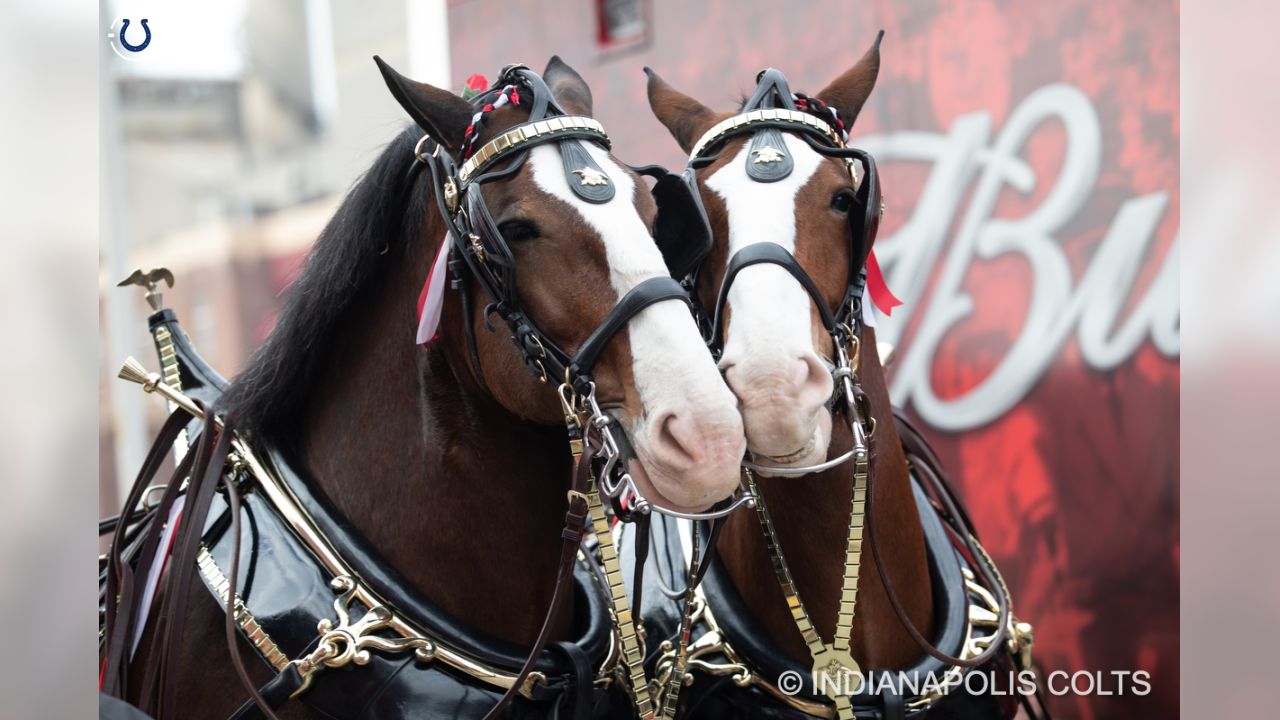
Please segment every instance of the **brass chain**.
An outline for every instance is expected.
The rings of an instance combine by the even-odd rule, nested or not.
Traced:
[[[757,499],[757,515],[765,535],[766,545],[777,577],[793,619],[812,657],[814,679],[825,676],[828,682],[822,684],[836,705],[837,715],[842,720],[855,720],[850,695],[834,690],[844,687],[843,682],[854,682],[852,676],[861,672],[850,651],[852,630],[856,609],[868,473],[866,460],[858,460],[856,464],[841,599],[835,635],[831,643],[824,642],[814,626],[800,597],[778,541],[775,529],[754,474],[748,471],[750,489]]]
[[[593,472],[588,485],[587,500],[590,519],[597,539],[599,556],[604,572],[614,628],[620,640],[625,673],[639,718],[643,720],[655,720],[660,712],[664,718],[674,718],[680,685],[684,684],[687,661],[688,639],[691,632],[693,611],[696,605],[693,588],[689,589],[683,614],[675,669],[668,677],[666,683],[647,681],[645,670],[645,630],[638,610],[631,608],[616,546],[603,501],[603,492]],[[581,417],[587,408],[596,408],[589,398],[578,397],[567,385],[561,386],[560,393],[571,438],[571,447],[575,466],[584,451],[584,445],[579,432],[589,432],[597,426],[597,417],[590,417],[583,423]],[[696,566],[698,552],[695,548],[692,568]],[[613,465],[606,460],[604,472]]]
[[[639,717],[643,720],[652,720],[656,717],[651,694],[646,680],[644,666],[644,645],[641,636],[642,626],[635,621],[630,606],[624,579],[613,537],[600,495],[593,476],[587,493],[590,516],[598,543],[598,551],[608,587],[608,595],[613,612],[613,621],[621,641],[624,664]]]
[[[689,562],[690,575],[685,594],[685,601],[673,665],[669,668],[665,689],[659,689],[663,717],[674,719],[676,714],[680,689],[685,684],[689,653],[689,644],[695,612],[698,602],[697,593],[698,585],[693,582],[693,571],[704,561],[701,557],[698,523],[694,522],[692,526],[692,543],[691,558]]]
[[[756,509],[775,572],[793,619],[811,655],[813,662],[813,679],[835,704],[840,720],[854,720],[855,716],[848,690],[853,687],[850,683],[860,682],[860,668],[851,653],[851,640],[858,591],[869,472],[869,441],[875,425],[869,431],[864,427],[863,410],[855,395],[853,380],[847,375],[842,378],[854,441],[854,471],[841,598],[833,640],[829,644],[822,640],[812,622],[799,595],[777,538],[776,531],[754,473],[746,470],[751,493],[756,497]],[[840,365],[856,367],[857,349],[855,344],[854,360],[851,364],[840,347]]]

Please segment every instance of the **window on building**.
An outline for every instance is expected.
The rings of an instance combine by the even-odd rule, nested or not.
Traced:
[[[649,33],[649,15],[647,11],[648,0],[595,0],[598,24],[598,43],[604,50],[641,44],[647,41]]]

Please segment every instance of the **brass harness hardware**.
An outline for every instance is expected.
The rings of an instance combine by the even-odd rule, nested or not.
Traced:
[[[697,603],[691,589],[687,598],[682,623],[684,641],[673,655],[677,660],[676,670],[668,669],[661,677],[651,681],[647,680],[644,667],[646,634],[642,619],[631,607],[615,541],[603,501],[603,490],[593,472],[585,497],[593,530],[597,541],[597,553],[604,572],[605,594],[609,604],[614,632],[622,661],[617,670],[641,720],[653,720],[658,717],[674,718],[679,688],[685,681],[685,659],[687,655],[687,641]],[[594,400],[594,388],[586,396],[580,395],[565,381],[558,392],[563,408],[575,463],[579,461],[583,452],[582,432],[606,432],[598,423],[598,417],[586,417],[599,412]],[[581,496],[579,492],[569,490],[569,502]],[[602,472],[607,472],[607,461]]]
[[[814,678],[822,676],[828,680],[820,685],[836,706],[837,716],[842,720],[855,720],[851,698],[838,690],[862,671],[852,656],[851,638],[856,609],[865,518],[870,454],[868,442],[874,431],[874,425],[868,422],[869,410],[861,403],[852,374],[856,369],[860,354],[860,342],[851,332],[847,336],[851,353],[838,344],[839,366],[850,370],[841,380],[850,415],[854,444],[853,450],[854,474],[841,597],[834,636],[831,642],[823,641],[813,624],[799,595],[778,540],[774,526],[754,473],[746,469],[750,490],[757,499],[757,514],[775,572],[793,619],[812,657]]]
[[[278,672],[284,670],[290,662],[288,658],[260,624],[244,604],[238,593],[233,604],[234,613],[233,618],[246,636],[267,662]],[[229,580],[217,566],[206,546],[201,543],[196,556],[197,567],[206,580],[222,600],[225,607],[230,587]]]
[[[350,567],[325,535],[317,529],[290,488],[276,477],[240,437],[231,442],[236,454],[252,475],[258,488],[324,569],[338,577],[356,577]],[[436,660],[490,686],[505,689],[515,681],[515,674],[477,661],[445,643],[425,639],[426,633],[410,620],[391,612],[385,622],[385,628],[404,638],[411,640],[422,639],[432,644]],[[206,419],[203,411],[185,394],[163,382],[159,373],[150,373],[135,358],[128,358],[119,371],[119,378],[141,385],[145,392],[160,394],[198,419]],[[374,592],[356,580],[348,593],[364,607],[381,607],[391,610]],[[616,658],[611,654],[597,675],[597,682],[611,672]],[[214,416],[213,422],[221,426],[221,420]]]
[[[352,577],[345,575],[333,578],[329,586],[340,594],[333,604],[338,624],[327,618],[320,620],[317,626],[320,637],[316,650],[293,662],[304,682],[291,697],[297,697],[307,690],[315,673],[325,668],[338,668],[353,662],[357,665],[367,664],[371,658],[369,648],[389,652],[414,651],[415,660],[426,662],[435,658],[436,646],[426,637],[402,637],[390,638],[372,634],[377,631],[390,628],[394,619],[393,613],[383,604],[374,604],[356,621],[352,621],[350,611],[352,601],[356,596],[358,585]]]

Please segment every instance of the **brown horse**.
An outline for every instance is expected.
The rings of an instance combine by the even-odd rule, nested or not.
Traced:
[[[533,644],[552,594],[570,469],[562,406],[553,387],[531,374],[515,344],[488,325],[487,298],[468,306],[457,291],[446,294],[437,339],[424,348],[413,343],[419,294],[446,232],[426,173],[408,174],[423,132],[459,162],[477,108],[448,91],[409,80],[383,66],[391,91],[417,124],[396,138],[352,190],[317,242],[270,337],[228,391],[222,404],[246,436],[287,450],[310,483],[409,585],[458,623],[522,648]],[[514,259],[516,296],[529,320],[549,339],[572,354],[630,289],[668,272],[651,236],[656,205],[637,175],[599,146],[585,141],[582,146],[617,191],[612,200],[588,202],[572,191],[556,145],[534,146],[515,172],[476,186]],[[737,486],[744,441],[737,401],[725,386],[684,303],[663,300],[644,309],[608,344],[593,370],[597,399],[624,429],[637,459],[630,467],[644,495],[674,509],[700,510],[728,496]],[[178,717],[226,718],[245,698],[225,658],[222,611],[202,590],[194,592],[176,667]],[[585,116],[591,113],[591,90],[576,72],[554,57],[543,77],[564,112]],[[531,117],[527,97],[485,113],[475,148]],[[246,642],[238,648],[258,684],[270,677]],[[309,716],[306,708],[296,702],[284,708],[290,716]],[[570,621],[564,620],[554,637],[565,637]],[[147,663],[145,641],[137,666]]]
[[[674,89],[648,69],[650,107],[690,157],[685,180],[699,199],[713,239],[706,249],[688,248],[674,272],[692,282],[708,320],[709,342],[741,407],[750,455],[744,464],[758,477],[759,511],[731,516],[719,535],[721,562],[706,575],[704,631],[692,642],[691,665],[720,680],[705,686],[691,707],[691,716],[792,715],[903,717],[908,710],[950,717],[1010,716],[1017,708],[1010,692],[970,690],[965,673],[978,668],[986,684],[1021,667],[1018,694],[1027,710],[1036,686],[1030,667],[1030,626],[1015,621],[1003,579],[980,545],[935,456],[915,429],[893,413],[871,322],[865,322],[870,253],[883,209],[874,159],[848,144],[848,133],[876,83],[880,36],[861,59],[813,97],[793,92],[779,70],[761,70],[755,90],[737,113],[718,113]],[[922,677],[944,690],[911,689]],[[855,673],[866,683],[831,683]],[[657,666],[672,661],[669,648]]]
[[[834,390],[831,371],[835,351],[814,304],[795,278],[776,265],[760,264],[742,269],[727,294],[725,343],[719,365],[741,403],[749,451],[760,464],[781,467],[811,465],[846,452],[853,441],[847,423],[833,422],[826,405]],[[793,254],[832,308],[840,302],[849,281],[850,174],[842,160],[820,156],[794,135],[785,134],[785,149],[795,164],[789,176],[776,182],[758,183],[746,176],[750,137],[728,139],[716,160],[697,171],[698,187],[715,240],[698,276],[698,291],[704,307],[713,307],[731,255],[751,243],[777,243]],[[759,482],[798,590],[820,635],[831,638],[839,606],[852,474],[846,465],[798,478],[762,477]],[[863,328],[858,373],[877,425],[873,468],[874,511],[885,568],[918,628],[927,635],[932,621],[930,582],[921,529],[872,328]],[[724,564],[752,615],[775,643],[796,659],[809,654],[780,592],[770,589],[778,585],[759,525],[751,513],[737,513],[725,525],[718,545]],[[920,654],[890,607],[876,572],[862,573],[852,644],[854,659],[864,668],[901,668]],[[686,152],[715,124],[736,113],[720,113],[679,92],[650,71],[648,92],[652,110]],[[817,94],[850,128],[874,86],[879,66],[878,43],[859,61]]]

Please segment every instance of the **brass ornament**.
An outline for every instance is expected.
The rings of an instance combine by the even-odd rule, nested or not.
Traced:
[[[830,646],[813,655],[812,675],[819,683],[818,688],[826,692],[833,701],[837,701],[844,690],[854,690],[860,682],[860,667],[847,650],[840,650]]]
[[[231,442],[235,453],[247,467],[255,483],[255,491],[260,491],[325,569],[339,577],[357,577],[346,560],[327,536],[318,529],[291,489],[281,481],[269,458],[259,458],[242,438],[237,437]],[[429,640],[434,648],[434,659],[491,687],[504,690],[512,685],[516,678],[515,673],[477,661],[443,641]],[[205,414],[188,396],[164,382],[159,373],[150,373],[135,358],[129,357],[118,372],[120,378],[140,385],[145,392],[159,394],[197,418],[205,419]],[[425,639],[429,634],[412,620],[393,612],[387,620],[386,629],[402,638]],[[363,607],[388,606],[368,587],[357,582],[350,592]],[[612,652],[596,677],[606,677],[612,672],[614,659]],[[222,425],[221,417],[214,416],[212,420],[218,427]]]
[[[608,186],[608,179],[605,174],[593,168],[587,167],[583,167],[573,171],[573,173],[579,176],[579,184],[583,186]]]
[[[456,213],[458,208],[458,193],[456,184],[453,178],[446,178],[443,184],[443,194],[446,205],[450,213]]]
[[[753,110],[727,118],[721,121],[705,132],[695,144],[690,154],[692,158],[699,158],[704,150],[732,134],[738,134],[743,128],[761,124],[776,126],[780,124],[803,126],[807,129],[821,134],[830,139],[834,145],[843,146],[842,138],[835,128],[825,121],[813,115],[796,110],[777,108]]]
[[[298,696],[308,688],[314,674],[324,668],[339,668],[353,662],[357,665],[366,665],[371,659],[369,648],[393,653],[413,650],[416,661],[425,662],[435,659],[436,646],[425,637],[386,637],[373,634],[378,631],[391,628],[394,617],[390,609],[379,603],[374,603],[358,620],[352,621],[350,613],[351,602],[356,596],[358,585],[351,576],[334,577],[330,584],[331,588],[340,594],[333,604],[338,623],[327,618],[321,619],[316,627],[321,637],[315,650],[294,662],[304,683],[293,695]]]
[[[814,679],[835,704],[836,716],[842,720],[856,720],[849,692],[861,682],[859,665],[852,659],[851,640],[858,592],[869,468],[869,449],[867,443],[870,433],[865,428],[864,410],[853,391],[854,381],[846,376],[849,411],[852,415],[854,473],[841,599],[834,636],[831,642],[824,642],[814,626],[800,597],[778,540],[774,526],[754,473],[746,469],[750,490],[757,499],[756,510],[775,572],[795,624],[808,648],[813,661]],[[842,367],[850,367],[845,349],[838,345]],[[855,362],[858,356],[858,344],[852,347]]]
[[[479,236],[474,233],[468,233],[468,240],[469,244],[477,258],[481,262],[485,262],[487,256],[483,245]]]
[[[147,290],[145,297],[152,310],[157,312],[163,309],[163,295],[158,289],[162,281],[167,287],[172,288],[174,284],[174,276],[169,269],[161,267],[147,270],[135,269],[132,274],[117,283],[117,287],[125,287],[131,285],[137,285]]]
[[[610,141],[601,124],[595,119],[583,116],[557,116],[516,126],[486,144],[461,165],[458,171],[458,179],[464,186],[487,169],[489,165],[514,150],[536,139],[540,141],[546,136],[572,135],[576,137],[588,136],[605,147],[610,147]]]
[[[754,158],[753,164],[765,164],[779,162],[785,159],[786,155],[776,148],[766,146],[753,151]]]
[[[687,664],[691,668],[715,677],[728,677],[739,687],[756,687],[783,704],[808,715],[829,720],[852,716],[851,697],[840,695],[832,705],[780,690],[775,678],[762,676],[735,650],[715,618],[700,586],[693,620],[705,622],[707,631],[690,642]],[[959,657],[968,659],[976,657],[990,645],[995,636],[999,621],[997,598],[976,582],[973,571],[962,567],[965,586],[969,596],[966,632]],[[982,558],[995,573],[1000,585],[999,590],[1009,602],[1010,610],[1008,649],[1015,657],[1021,670],[1031,669],[1033,630],[1030,624],[1015,619],[1006,584],[984,549],[974,542]],[[963,684],[967,668],[952,665],[947,667],[934,687],[906,703],[908,712],[928,709]],[[818,651],[821,662],[815,659],[813,671],[828,671],[833,681],[838,681],[836,673],[841,671],[858,672],[857,666],[847,652],[842,654],[825,646]],[[656,668],[656,677],[664,680],[675,664],[676,649],[668,642],[663,644]],[[908,456],[908,466],[913,472],[917,461]],[[857,681],[851,679],[848,689],[857,690]],[[778,554],[774,564],[786,561]]]
[[[646,679],[644,665],[645,652],[642,625],[634,619],[612,532],[594,478],[587,492],[589,516],[598,542],[598,555],[608,583],[607,592],[615,629],[622,649],[622,671],[629,681],[638,716],[644,720],[651,720],[656,717],[654,698]]]
[[[234,599],[234,619],[246,636],[266,661],[278,672],[284,670],[289,664],[288,658],[261,626],[245,605],[238,593]],[[217,566],[206,546],[202,543],[199,547],[196,557],[197,567],[205,579],[222,600],[225,608],[230,587],[229,580]]]

